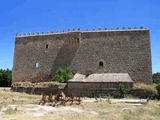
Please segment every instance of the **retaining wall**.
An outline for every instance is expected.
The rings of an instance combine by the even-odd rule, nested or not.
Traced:
[[[60,84],[58,85],[53,85],[49,87],[35,86],[15,86],[15,85],[11,87],[11,91],[12,90],[16,92],[25,92],[31,94],[39,94],[39,95],[43,94],[47,94],[52,93],[53,95],[57,94],[59,90],[62,90],[67,96],[71,96],[69,95],[74,94],[75,96],[88,97],[96,97],[103,96],[107,97],[110,96],[115,97],[119,97],[121,96],[120,92],[118,88],[115,89],[115,88],[110,89],[101,87],[102,88],[96,88],[92,87],[92,88],[88,86],[92,84],[89,84],[83,87],[87,89],[82,90],[79,86],[76,90],[76,85],[75,88],[67,88],[70,87],[66,84]],[[160,99],[160,84],[157,88],[158,92],[159,90],[159,95],[154,94],[150,91],[148,91],[144,89],[131,89],[129,93],[129,95],[134,97],[141,98],[159,99]],[[102,85],[103,83],[100,85],[105,86],[107,85]],[[92,86],[94,84],[93,82]],[[128,85],[130,85],[129,83]]]

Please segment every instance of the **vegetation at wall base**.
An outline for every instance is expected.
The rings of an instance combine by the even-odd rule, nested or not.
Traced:
[[[11,86],[12,74],[12,70],[6,69],[7,70],[0,69],[0,87],[10,87]]]
[[[74,75],[70,69],[71,68],[65,67],[61,67],[57,68],[55,76],[52,77],[51,81],[59,82],[62,83],[66,83],[69,79],[73,78]]]
[[[131,90],[129,86],[125,84],[121,84],[119,85],[120,93],[121,97],[126,97],[126,96],[129,92]]]
[[[142,89],[152,93],[154,95],[158,95],[158,90],[156,89],[157,85],[158,84],[148,84],[140,83],[136,82],[138,83],[134,83],[134,88],[137,89]]]

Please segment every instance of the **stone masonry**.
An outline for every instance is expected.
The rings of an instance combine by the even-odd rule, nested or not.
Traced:
[[[102,29],[91,31],[82,31],[79,29],[73,31],[69,29],[69,31],[61,33],[57,31],[55,34],[53,31],[50,34],[49,32],[45,33],[44,32],[36,34],[37,33],[31,34],[32,33],[21,35],[16,34],[14,56],[13,75],[12,82],[43,82],[50,81],[51,76],[55,74],[56,69],[61,66],[66,66],[71,68],[75,73],[79,73],[87,75],[95,73],[128,73],[134,82],[152,83],[151,55],[150,44],[150,36],[149,29],[143,29],[141,26],[139,30],[135,27],[134,29],[125,29],[123,26],[123,29],[109,30],[105,29],[103,31]]]
[[[120,87],[121,84],[126,85],[130,88],[134,87],[133,86],[133,82],[130,77],[128,73],[105,73],[101,74],[92,74],[87,77],[84,75],[79,74],[75,74],[74,78],[69,80],[68,81],[67,87],[68,91],[68,94],[73,94],[77,96],[91,96],[93,97],[102,94],[106,94],[110,93],[114,91],[119,91]]]

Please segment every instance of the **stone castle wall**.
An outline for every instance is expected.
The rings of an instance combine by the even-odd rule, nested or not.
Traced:
[[[13,74],[12,82],[22,82],[26,81],[31,82],[40,82],[49,81],[52,75],[54,75],[56,69],[61,66],[69,66],[73,71],[84,74],[101,73],[128,73],[131,77],[133,81],[148,83],[152,83],[151,55],[149,29],[130,29],[126,30],[122,29],[123,30],[111,30],[87,31],[83,32],[79,31],[71,31],[63,33],[31,34],[24,36],[16,36],[15,45],[14,59]]]

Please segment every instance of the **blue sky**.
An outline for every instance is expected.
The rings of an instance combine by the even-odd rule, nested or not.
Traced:
[[[110,27],[116,28],[118,25],[120,28],[124,26],[126,27],[131,26],[132,28],[135,26],[139,27],[142,26],[146,28],[150,29],[151,48],[152,54],[152,69],[153,73],[160,72],[160,17],[159,13],[160,9],[160,0],[1,0],[0,7],[0,68],[4,69],[8,68],[12,69],[13,65],[14,48],[15,36],[16,33],[42,32],[43,31],[45,32],[55,30],[53,31],[60,30],[58,31],[66,30],[69,28],[81,28],[81,30],[85,30],[87,28],[90,30],[94,28],[96,29],[101,28],[112,28]]]

